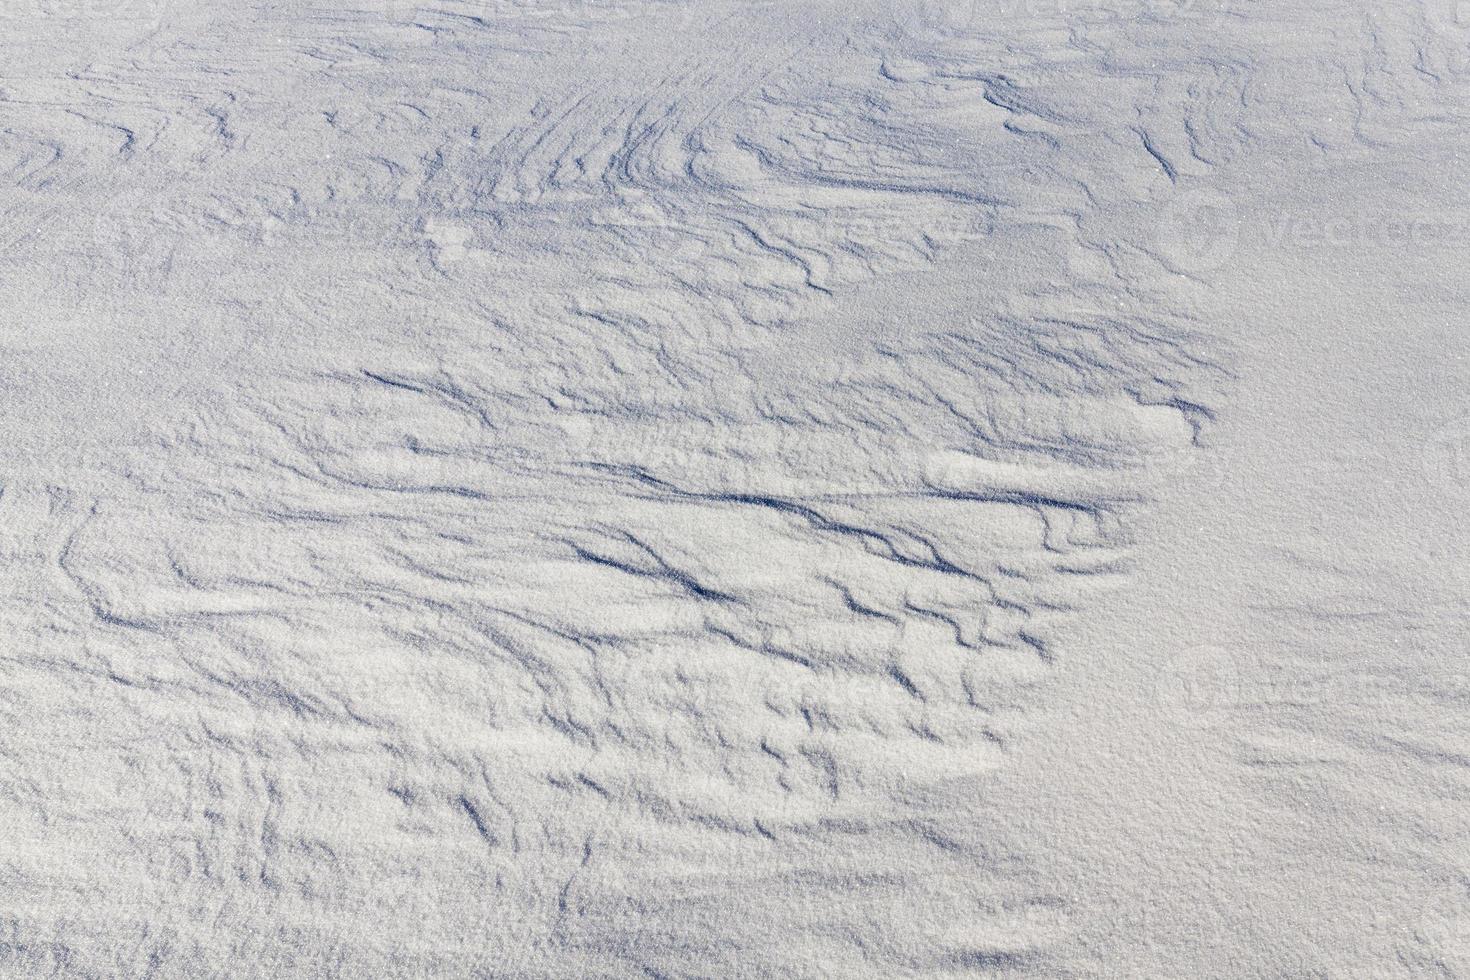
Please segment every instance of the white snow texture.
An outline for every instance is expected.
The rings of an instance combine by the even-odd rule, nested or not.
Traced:
[[[1470,978],[1470,4],[1425,0],[0,0],[0,978],[960,978]]]

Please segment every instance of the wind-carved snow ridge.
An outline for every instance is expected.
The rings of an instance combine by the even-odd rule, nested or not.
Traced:
[[[1137,160],[1174,160],[1189,135],[1081,112],[1085,73],[1106,59],[1018,16],[1012,40],[908,30],[885,14],[724,3],[536,6],[450,2],[363,9],[183,11],[143,39],[6,82],[8,183],[40,242],[83,271],[10,285],[15,309],[65,302],[130,350],[73,412],[46,413],[37,386],[5,369],[31,453],[3,476],[4,720],[12,731],[11,832],[33,856],[6,869],[16,917],[7,970],[184,975],[246,967],[259,975],[1044,975],[1070,925],[1066,898],[1036,886],[978,816],[989,776],[1005,765],[1057,660],[1050,632],[1128,574],[1131,514],[1205,441],[1224,374],[1181,313],[1139,316],[1133,254],[1109,254],[1089,215],[1141,179],[1094,148],[1125,145]],[[116,192],[137,203],[74,228],[44,219]],[[151,309],[162,338],[151,348],[124,324]],[[1155,181],[1207,166],[1208,134],[1195,133],[1195,155]],[[109,344],[80,331],[46,343],[98,352]],[[921,294],[941,282],[955,303]]]

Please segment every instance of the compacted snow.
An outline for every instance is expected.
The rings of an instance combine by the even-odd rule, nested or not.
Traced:
[[[1453,0],[892,0],[260,0],[7,0],[0,16],[0,975],[7,977],[1470,977],[1470,11]]]

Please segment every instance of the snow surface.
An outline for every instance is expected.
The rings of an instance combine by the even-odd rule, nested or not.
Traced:
[[[1470,7],[1452,0],[425,0],[258,0],[3,0],[0,50],[0,975],[7,977],[1470,977],[1470,329]]]

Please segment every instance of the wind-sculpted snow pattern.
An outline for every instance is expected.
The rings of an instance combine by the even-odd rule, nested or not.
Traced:
[[[0,19],[0,236],[5,240],[0,373],[0,841],[0,975],[20,977],[875,977],[1470,976],[1470,652],[1463,642],[1466,457],[1463,198],[1470,32],[1452,9],[1210,2],[779,3],[756,0],[379,0],[199,5],[196,0],[18,1]]]

